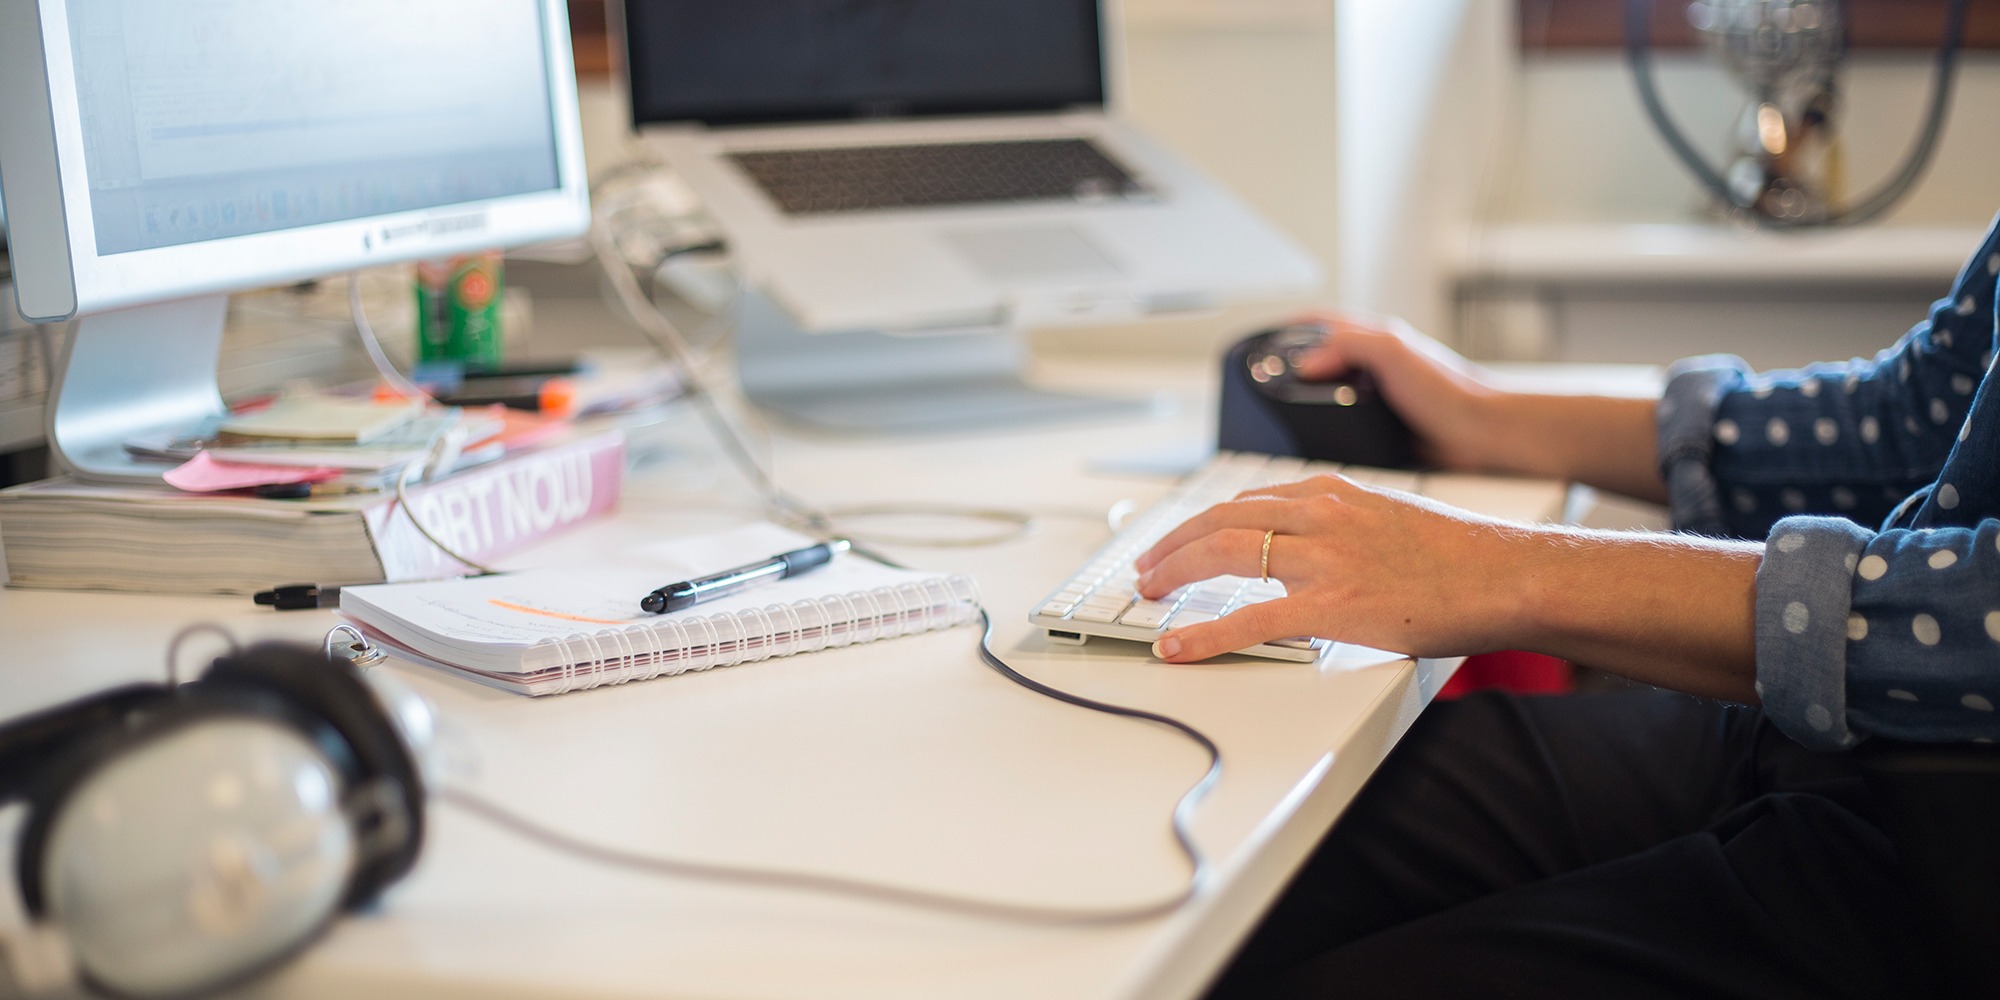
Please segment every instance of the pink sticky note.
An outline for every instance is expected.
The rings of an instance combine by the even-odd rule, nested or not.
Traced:
[[[201,452],[185,463],[167,472],[163,477],[167,483],[181,490],[191,492],[212,492],[268,485],[304,482],[318,483],[340,476],[341,469],[326,467],[309,467],[223,462],[214,459],[206,452]]]

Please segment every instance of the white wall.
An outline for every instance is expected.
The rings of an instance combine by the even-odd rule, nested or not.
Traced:
[[[1614,54],[1538,56],[1522,63],[1505,181],[1486,213],[1495,220],[1694,222],[1703,203],[1697,187],[1659,139],[1644,114],[1623,58]],[[1904,204],[1883,221],[1894,224],[1983,224],[2000,206],[2000,82],[2000,56],[1978,52],[1961,57],[1954,101],[1932,168]],[[1853,56],[1844,78],[1845,109],[1838,121],[1845,136],[1849,196],[1873,189],[1900,164],[1918,131],[1933,76],[1927,56],[1864,54]],[[1659,56],[1654,62],[1660,89],[1686,136],[1719,166],[1725,140],[1747,97],[1707,58],[1689,53]]]
[[[1332,273],[1339,257],[1336,76],[1334,0],[1224,0],[1206,8],[1197,0],[1126,0],[1122,85],[1116,89],[1123,111],[1144,128],[1183,153],[1303,245]]]
[[[1339,145],[1343,169],[1339,202],[1341,259],[1336,297],[1350,307],[1404,316],[1420,328],[1451,340],[1451,279],[1443,263],[1455,257],[1450,244],[1467,236],[1483,192],[1494,184],[1494,147],[1501,134],[1513,64],[1512,3],[1497,0],[1339,0]]]
[[[1756,261],[1729,281],[1665,280],[1649,260],[1630,260],[1628,278],[1482,279],[1468,290],[1459,313],[1461,342],[1479,354],[1556,360],[1657,362],[1718,349],[1739,354],[1761,368],[1873,353],[1907,328],[1946,287],[1961,251],[2000,207],[2000,174],[1991,167],[2000,153],[2000,57],[1977,52],[1961,58],[1950,116],[1928,173],[1894,211],[1874,224],[1913,233],[1930,230],[1934,275],[1891,277],[1889,271],[1909,272],[1907,257],[1843,277],[1751,277]],[[1515,79],[1502,182],[1489,193],[1475,222],[1475,239],[1513,226],[1540,227],[1607,250],[1629,241],[1605,237],[1610,227],[1633,225],[1715,225],[1705,195],[1663,143],[1640,106],[1629,69],[1618,53],[1539,55],[1522,61]],[[1838,121],[1845,138],[1847,188],[1833,193],[1838,204],[1872,192],[1901,165],[1921,127],[1934,72],[1926,54],[1857,53],[1843,76],[1845,106]],[[1656,79],[1676,121],[1713,164],[1721,165],[1727,138],[1747,97],[1704,53],[1684,52],[1657,56]],[[1839,233],[1805,233],[1777,242],[1771,254],[1791,240],[1818,244],[1843,238]],[[1487,253],[1487,265],[1507,272],[1506,261]],[[1485,247],[1518,245],[1501,238]]]

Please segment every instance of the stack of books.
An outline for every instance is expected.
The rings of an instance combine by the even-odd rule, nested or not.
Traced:
[[[91,485],[60,477],[0,491],[0,545],[10,586],[150,592],[249,594],[285,583],[361,584],[461,575],[467,568],[423,536],[411,518],[466,557],[485,562],[615,508],[622,484],[625,446],[620,432],[580,434],[517,453],[430,483],[408,487],[406,508],[392,490],[305,499],[264,499],[242,494],[190,494],[167,487]]]

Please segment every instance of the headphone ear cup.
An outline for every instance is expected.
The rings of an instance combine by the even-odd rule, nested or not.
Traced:
[[[390,790],[402,814],[401,830],[357,831],[364,841],[379,833],[391,838],[359,863],[342,904],[349,909],[365,906],[413,867],[423,842],[425,794],[418,762],[380,702],[352,664],[325,655],[319,649],[291,643],[266,642],[217,659],[201,677],[202,687],[242,688],[275,694],[311,717],[324,721],[345,741],[353,756],[356,786]]]
[[[352,893],[357,846],[355,823],[338,796],[355,766],[343,747],[327,752],[340,738],[325,722],[307,718],[296,702],[259,689],[186,685],[106,732],[81,740],[51,765],[50,797],[34,804],[21,840],[23,901],[63,937],[87,993],[137,998],[206,995],[274,967],[318,936]]]

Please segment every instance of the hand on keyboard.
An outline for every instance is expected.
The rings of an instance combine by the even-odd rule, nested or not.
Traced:
[[[1134,561],[1137,594],[1155,600],[1196,582],[1225,574],[1257,580],[1264,565],[1264,533],[1272,531],[1267,574],[1284,585],[1285,596],[1170,631],[1155,644],[1160,657],[1176,663],[1200,660],[1283,636],[1313,635],[1424,656],[1461,654],[1501,646],[1495,633],[1501,615],[1484,613],[1483,597],[1515,584],[1502,578],[1508,546],[1524,529],[1405,493],[1364,486],[1337,475],[1322,475],[1299,482],[1258,488],[1204,510],[1173,529]]]

